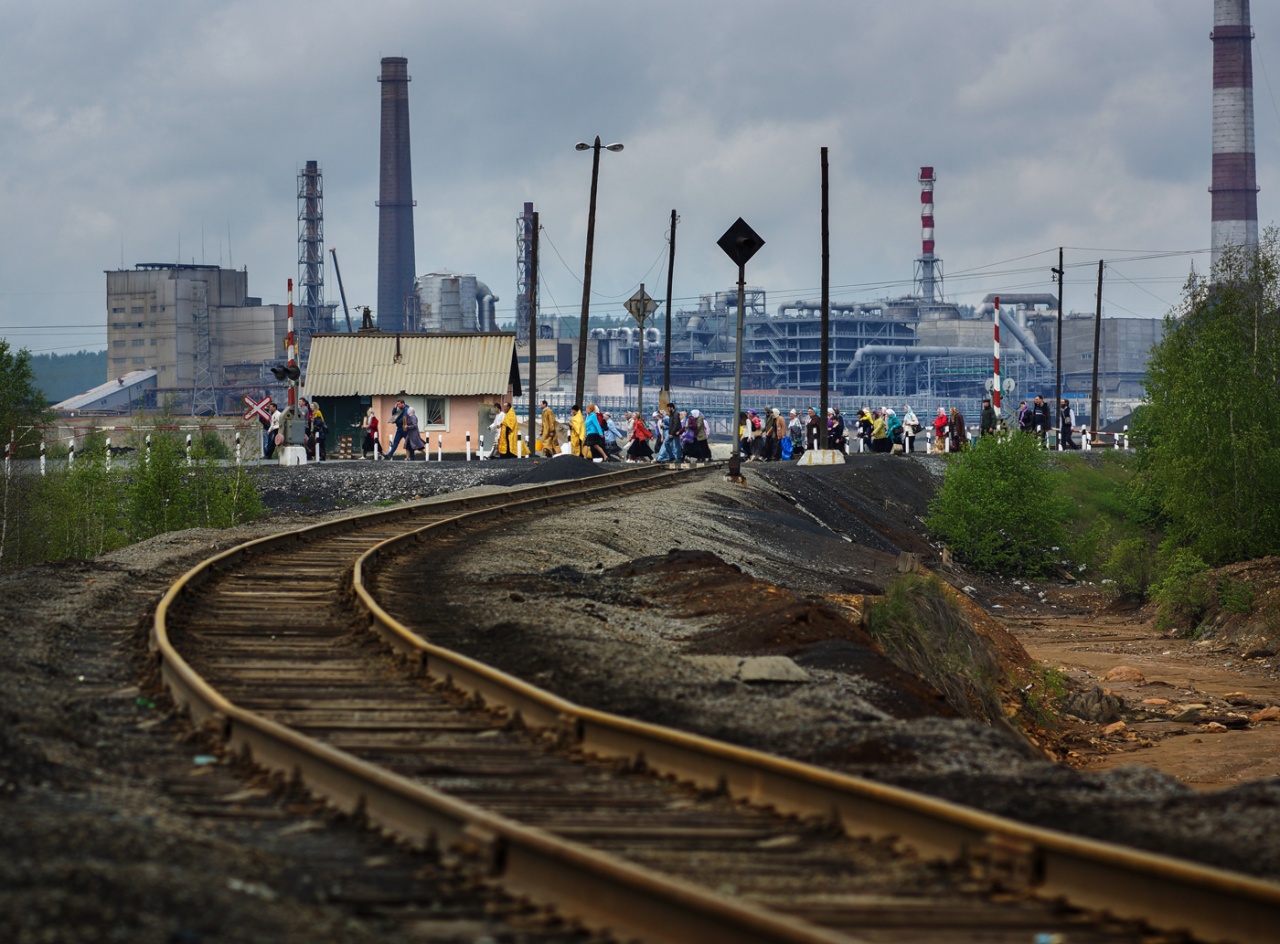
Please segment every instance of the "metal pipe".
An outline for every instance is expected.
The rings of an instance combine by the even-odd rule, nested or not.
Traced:
[[[985,356],[990,353],[990,349],[974,347],[961,347],[877,344],[859,347],[844,374],[845,379],[850,378],[865,358],[878,358],[898,355],[913,357],[940,357]]]

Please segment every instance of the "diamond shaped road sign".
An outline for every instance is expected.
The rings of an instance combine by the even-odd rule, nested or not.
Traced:
[[[642,325],[645,320],[657,310],[658,303],[641,288],[627,300],[625,306],[638,323]]]
[[[717,243],[730,258],[740,266],[744,266],[749,259],[764,245],[764,241],[740,216],[720,238]]]

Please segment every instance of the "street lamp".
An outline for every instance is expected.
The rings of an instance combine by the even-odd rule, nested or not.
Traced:
[[[578,362],[576,382],[576,401],[580,408],[585,409],[584,397],[586,366],[586,351],[588,328],[591,274],[594,234],[596,201],[600,153],[601,149],[617,152],[622,151],[624,146],[620,143],[602,145],[600,137],[596,136],[592,145],[581,141],[574,146],[577,151],[593,150],[593,162],[583,280],[583,290],[578,351]]]

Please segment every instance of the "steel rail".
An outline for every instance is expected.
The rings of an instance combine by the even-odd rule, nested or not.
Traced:
[[[420,847],[436,850],[443,858],[477,867],[515,894],[563,908],[568,897],[570,915],[586,925],[645,940],[712,944],[760,941],[794,944],[857,944],[858,938],[821,928],[738,899],[729,898],[515,822],[368,763],[232,703],[200,677],[174,648],[169,638],[169,616],[183,596],[230,563],[248,554],[311,535],[355,528],[407,510],[398,508],[353,516],[247,542],[202,562],[172,585],[157,607],[150,640],[163,678],[175,700],[199,724],[211,727],[227,746],[262,767],[291,777],[341,811],[362,816],[387,834]],[[509,510],[616,494],[632,486],[676,479],[680,472],[628,470],[582,484],[533,487],[502,496],[415,503],[412,511],[439,514],[453,509],[459,514],[443,519],[448,524],[502,514]]]
[[[1042,897],[1061,898],[1076,906],[1213,941],[1262,944],[1275,941],[1280,921],[1280,884],[1167,856],[1024,824],[921,794],[680,731],[584,707],[478,661],[424,640],[382,608],[365,582],[380,557],[408,540],[417,541],[499,510],[460,515],[381,542],[359,558],[353,572],[353,591],[369,614],[372,631],[424,673],[512,714],[528,727],[552,732],[562,741],[601,758],[628,761],[701,787],[722,790],[732,797],[800,816],[827,816],[850,837],[896,837],[923,854],[950,859],[965,857]]]
[[[230,703],[191,670],[169,643],[166,621],[172,608],[193,588],[243,555],[319,533],[356,528],[408,512],[446,517],[375,546],[357,563],[354,590],[387,642],[426,672],[590,753],[643,762],[648,768],[787,812],[827,816],[851,835],[897,836],[926,853],[952,858],[966,855],[1022,881],[1043,896],[1063,896],[1074,905],[1190,931],[1207,940],[1271,941],[1280,911],[1280,887],[1232,873],[1033,828],[904,791],[578,706],[460,655],[430,645],[383,612],[362,584],[372,563],[398,541],[424,540],[465,523],[514,510],[617,492],[627,479],[663,480],[663,474],[649,468],[624,470],[589,482],[560,483],[462,499],[430,500],[317,525],[243,544],[200,564],[171,587],[157,610],[152,640],[166,684],[196,721],[213,725],[233,749],[248,753],[259,764],[297,778],[341,810],[357,812],[388,833],[482,868],[515,892],[541,902],[553,902],[588,925],[650,940],[729,941],[848,941],[852,938],[750,904],[726,898],[513,822],[366,763]]]

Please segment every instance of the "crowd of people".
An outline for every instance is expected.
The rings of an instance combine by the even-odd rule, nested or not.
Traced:
[[[638,412],[626,412],[620,421],[591,403],[572,406],[567,422],[561,423],[546,399],[541,400],[535,452],[548,457],[562,452],[599,462],[656,462],[711,461],[709,422],[699,409],[680,410],[672,403],[646,417]],[[909,404],[900,413],[889,407],[861,408],[849,426],[837,407],[826,410],[826,448],[852,453],[913,454],[917,439],[928,431]],[[767,407],[761,412],[751,408],[739,414],[738,432],[741,455],[749,461],[789,461],[821,445],[822,421],[816,408],[810,406],[804,414]],[[526,454],[529,445],[521,440],[520,421],[510,401],[493,402],[488,458],[501,459]],[[385,456],[392,457],[402,446],[409,461],[428,448],[413,407],[398,398],[389,417],[395,432]],[[937,453],[961,451],[971,439],[961,410],[939,406],[931,424],[932,440],[926,450]],[[328,426],[319,407],[301,398],[297,410],[304,419],[308,457],[325,460]],[[1016,429],[1038,435],[1043,443],[1053,424],[1051,408],[1039,394],[1030,404],[1022,400],[1015,415]],[[283,411],[273,402],[268,403],[269,421],[263,420],[263,457],[270,460],[283,439]],[[379,419],[371,407],[363,419],[365,457],[379,449]],[[1074,416],[1066,398],[1061,400],[1060,448],[1079,449],[1073,440]],[[993,435],[1002,425],[990,399],[983,399],[978,435]]]

